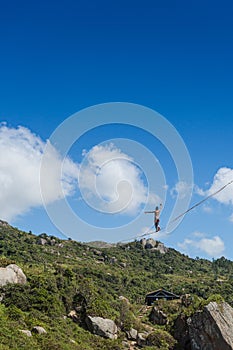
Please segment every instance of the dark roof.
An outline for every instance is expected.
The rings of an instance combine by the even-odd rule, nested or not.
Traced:
[[[155,291],[151,292],[146,295],[147,298],[154,297],[168,297],[179,298],[179,296],[162,288],[160,289],[159,289]]]

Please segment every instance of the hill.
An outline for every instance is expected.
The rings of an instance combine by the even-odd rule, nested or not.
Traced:
[[[89,245],[70,240],[64,240],[45,234],[38,236],[21,231],[2,222],[0,222],[0,267],[4,268],[12,264],[19,266],[27,277],[27,283],[21,284],[8,284],[0,287],[0,312],[1,316],[0,339],[0,349],[47,349],[78,349],[83,350],[96,349],[117,350],[138,348],[136,342],[126,340],[126,334],[132,329],[142,332],[149,331],[160,332],[158,338],[164,341],[159,343],[154,340],[153,347],[143,344],[148,349],[173,349],[173,332],[174,320],[181,312],[192,313],[201,305],[205,305],[207,299],[211,300],[224,298],[229,304],[233,306],[233,262],[223,258],[211,262],[204,259],[192,259],[172,249],[167,249],[165,254],[155,249],[146,249],[145,245],[137,241],[127,244],[115,245],[105,248],[103,244],[94,244]],[[159,326],[150,321],[151,308],[145,305],[145,294],[161,288],[170,291],[178,295],[190,294],[192,299],[192,305],[181,305],[179,301],[168,302],[161,301],[157,304],[167,314],[169,321],[163,326]],[[87,316],[93,318],[97,317],[114,321],[118,328],[118,339],[104,339],[108,337],[94,335],[95,331],[88,326]],[[31,330],[36,326],[43,327],[47,333],[28,336],[21,330]]]

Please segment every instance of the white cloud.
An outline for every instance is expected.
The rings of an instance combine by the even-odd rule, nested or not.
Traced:
[[[171,196],[174,198],[179,195],[180,198],[182,199],[186,197],[186,196],[190,194],[190,190],[192,189],[192,186],[183,181],[180,181],[176,183],[176,184],[170,191]]]
[[[42,205],[39,176],[40,174],[40,166],[46,143],[28,129],[23,127],[13,128],[9,128],[4,124],[0,124],[0,186],[1,190],[0,195],[0,218],[10,221],[14,218],[30,210],[30,208]],[[51,145],[49,146],[48,161],[44,169],[47,179],[47,189],[46,204],[54,201],[62,197],[67,196],[72,194],[74,190],[77,177],[78,167],[71,160],[66,159],[63,164],[63,169],[61,185],[57,169],[60,169],[62,162],[57,151]]]
[[[208,190],[198,189],[197,190],[198,194],[202,195],[203,196],[208,196],[217,191],[228,183],[233,180],[233,169],[232,169],[225,167],[221,167],[217,172],[214,177],[213,181]],[[233,183],[219,193],[214,196],[213,198],[220,202],[220,203],[233,205]]]
[[[71,159],[67,158],[63,161],[57,151],[49,142],[45,142],[25,127],[11,128],[4,124],[0,124],[0,218],[9,221],[28,212],[31,208],[41,206],[42,204],[40,175],[41,167],[41,160],[43,159],[42,175],[43,191],[43,200],[46,205],[62,198],[73,195],[78,186],[85,199],[100,210],[111,212],[119,212],[124,214],[133,215],[137,214],[141,207],[147,203],[153,205],[160,203],[160,198],[153,193],[148,193],[147,187],[143,182],[141,170],[135,163],[133,159],[112,144],[106,145],[99,145],[92,148],[90,152],[83,150],[84,161],[80,164],[75,164]]]
[[[199,236],[195,234],[193,235],[197,237],[204,237],[199,240],[190,239],[186,238],[182,243],[178,243],[178,247],[184,251],[186,252],[190,252],[198,254],[199,252],[203,252],[210,256],[211,257],[217,257],[221,256],[225,249],[225,246],[223,241],[219,236],[215,236],[211,238],[207,238],[203,236],[206,234],[199,233],[198,232]]]
[[[85,157],[80,167],[79,180],[79,187],[84,197],[92,207],[111,213],[118,212],[130,215],[135,215],[140,209],[140,207],[149,201],[151,205],[157,203],[159,199],[156,195],[152,194],[148,195],[148,191],[142,179],[142,174],[140,169],[134,163],[133,159],[112,144],[108,144],[106,145],[98,145],[92,148],[89,153],[85,153]]]

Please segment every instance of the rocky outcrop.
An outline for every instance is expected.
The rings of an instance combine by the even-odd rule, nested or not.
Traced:
[[[187,320],[189,330],[189,334],[191,342],[191,350],[217,350],[221,349],[228,350],[233,350],[233,310],[230,305],[224,302],[218,305],[216,302],[211,302],[204,308],[203,312],[199,312],[195,313],[192,317]]]
[[[162,243],[157,241],[152,238],[147,239],[143,238],[140,242],[143,248],[148,249],[152,251],[158,251],[162,254],[164,254],[168,252],[168,248]]]
[[[0,227],[9,227],[10,225],[9,226],[8,222],[1,220],[0,221]]]
[[[168,318],[166,314],[162,311],[155,307],[153,307],[149,316],[149,320],[154,324],[160,325],[164,325],[167,324],[168,320]]]
[[[168,252],[168,248],[163,244],[164,243],[158,242],[158,244],[156,248],[153,248],[158,251],[162,254],[164,254]]]
[[[152,249],[156,247],[157,245],[157,241],[156,241],[152,238],[150,238],[146,240],[145,248],[148,249]]]
[[[113,339],[117,339],[117,327],[115,323],[110,319],[105,319],[101,317],[96,317],[86,316],[85,322],[88,329],[91,333],[98,335],[105,338]]]
[[[0,286],[3,286],[9,283],[20,284],[25,284],[27,281],[25,274],[23,272],[20,267],[14,264],[10,264],[5,268],[0,268]]]
[[[221,350],[219,349],[229,350],[233,350],[233,308],[225,302],[219,304],[215,302],[211,302],[206,306],[204,307],[203,311],[198,311],[188,318],[183,315],[178,317],[175,323],[174,336],[178,341],[180,348],[187,350]]]
[[[42,238],[40,237],[37,242],[37,244],[41,245],[45,246],[44,245],[48,244],[48,241],[44,238]]]

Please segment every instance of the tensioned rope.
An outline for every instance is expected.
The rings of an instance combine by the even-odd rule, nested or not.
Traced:
[[[187,210],[172,220],[171,220],[170,224],[171,223],[177,220],[196,207],[200,205],[204,202],[210,198],[214,196],[223,190],[228,186],[233,183],[233,180],[232,180],[226,184],[219,189],[215,192],[209,195],[199,202],[197,203]]]
[[[184,212],[179,215],[173,219],[169,222],[168,226],[172,223],[179,219],[181,217],[203,203],[210,198],[213,197],[222,191],[231,184],[233,183],[233,180],[232,180],[226,184],[219,189],[213,193],[212,193],[206,197],[202,200],[195,204]],[[152,225],[147,232],[141,235],[135,236],[126,240],[120,242],[128,241],[132,239],[141,238],[155,233],[157,231],[150,232],[150,230],[155,226],[153,225]],[[159,232],[163,231],[166,227],[162,227]]]

